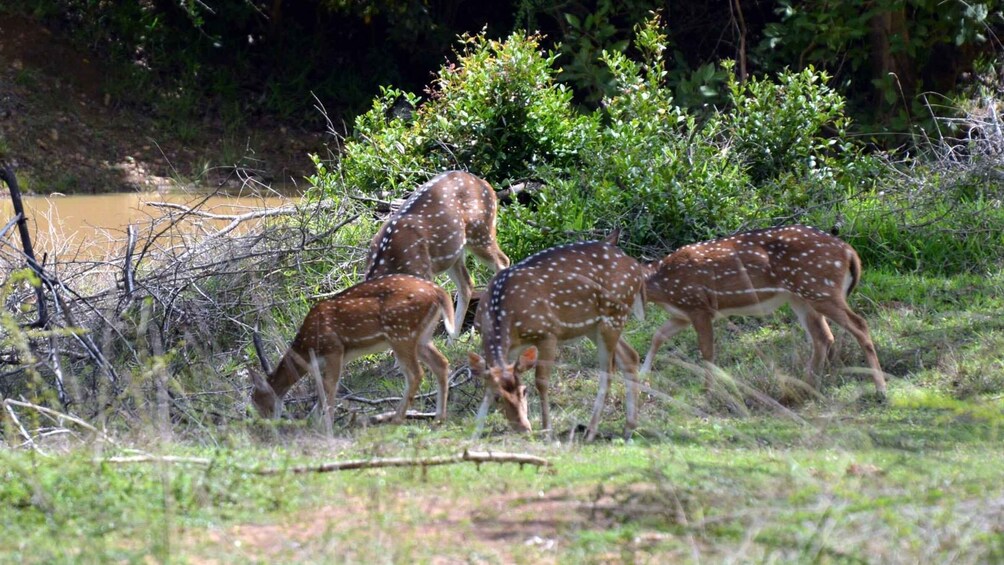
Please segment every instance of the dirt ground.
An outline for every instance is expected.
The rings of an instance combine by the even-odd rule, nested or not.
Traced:
[[[194,563],[219,563],[236,557],[274,562],[312,562],[325,554],[347,562],[406,561],[413,557],[419,561],[440,564],[467,563],[556,563],[572,538],[583,530],[603,530],[614,526],[617,520],[600,509],[611,505],[609,497],[563,489],[531,495],[516,493],[488,496],[482,499],[459,497],[443,486],[438,492],[415,493],[402,490],[377,496],[366,492],[274,522],[246,523],[233,526],[186,532],[180,538],[187,559]],[[651,557],[650,551],[664,539],[657,532],[640,532],[631,542],[633,552]],[[593,563],[619,563],[623,556],[595,554],[590,557]],[[686,555],[665,552],[664,547],[655,553],[678,561]]]
[[[261,118],[239,131],[226,131],[220,120],[206,117],[181,136],[158,119],[155,109],[140,107],[126,95],[111,95],[112,79],[108,69],[52,31],[28,19],[10,14],[0,14],[0,160],[14,163],[24,190],[40,194],[61,193],[94,193],[163,190],[200,183],[211,187],[239,183],[234,167],[247,167],[257,179],[273,185],[303,184],[303,177],[313,172],[309,153],[327,154],[324,131],[306,131]]]

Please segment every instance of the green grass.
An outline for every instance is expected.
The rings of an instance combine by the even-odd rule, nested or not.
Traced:
[[[346,561],[463,560],[477,553],[491,560],[536,562],[540,559],[608,561],[607,556],[686,560],[815,561],[819,559],[878,561],[984,561],[1001,557],[1000,516],[1004,509],[1004,490],[999,481],[1004,456],[998,427],[962,416],[951,409],[919,407],[894,401],[892,407],[856,413],[814,413],[798,424],[769,417],[673,420],[701,440],[689,442],[645,441],[568,445],[497,434],[478,442],[459,438],[469,431],[464,425],[383,427],[350,433],[350,440],[327,440],[305,431],[276,443],[231,438],[238,446],[215,450],[184,444],[163,445],[159,452],[210,457],[210,468],[180,464],[109,464],[92,448],[74,448],[55,457],[27,451],[3,451],[0,496],[4,509],[0,553],[5,559],[33,562],[92,562],[154,558],[198,561],[205,559],[319,562],[338,555]],[[552,467],[542,470],[506,465],[475,465],[261,477],[242,471],[240,467],[281,467],[308,462],[376,456],[422,456],[456,452],[466,447],[529,452],[550,458]]]
[[[0,561],[29,563],[169,561],[184,562],[679,562],[995,562],[1004,558],[1004,484],[1002,366],[1001,277],[927,278],[871,272],[851,302],[869,321],[883,364],[891,372],[889,404],[880,405],[869,399],[871,384],[853,371],[864,362],[855,342],[836,329],[840,353],[819,394],[781,409],[764,405],[740,388],[711,399],[704,395],[700,376],[672,359],[694,362],[698,357],[692,330],[683,333],[660,353],[641,406],[639,431],[629,445],[618,439],[623,422],[623,387],[612,390],[596,444],[568,443],[568,433],[587,420],[595,387],[595,350],[586,343],[563,348],[552,386],[555,438],[513,436],[497,411],[490,414],[484,438],[470,439],[479,389],[455,390],[449,423],[369,427],[343,426],[329,439],[311,422],[262,423],[236,419],[208,431],[176,426],[173,441],[153,440],[153,430],[120,430],[122,443],[152,453],[210,458],[209,467],[179,463],[108,463],[101,460],[131,451],[53,436],[34,449],[0,449]],[[721,374],[746,387],[770,393],[799,378],[810,349],[790,312],[762,320],[740,319],[716,324]],[[494,464],[392,469],[262,477],[246,471],[360,458],[455,454],[466,449],[529,452],[551,460],[547,469]],[[387,358],[377,356],[350,366],[350,381],[356,387],[375,376],[393,393],[402,383],[386,376]],[[631,326],[626,338],[641,351],[662,317],[651,308],[647,321]],[[476,339],[443,349],[456,364]],[[19,433],[7,426],[7,446],[19,444]]]

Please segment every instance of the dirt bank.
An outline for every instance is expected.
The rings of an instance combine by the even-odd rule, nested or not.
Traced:
[[[171,125],[152,108],[143,108],[123,90],[123,85],[108,68],[52,31],[27,18],[0,13],[0,159],[15,162],[24,190],[37,193],[97,193],[131,191],[166,190],[193,184],[208,186],[241,184],[234,167],[246,167],[257,179],[269,184],[303,184],[303,177],[312,172],[309,152],[326,153],[323,132],[302,131],[261,117],[237,129],[226,129],[220,120],[209,117],[180,127]]]

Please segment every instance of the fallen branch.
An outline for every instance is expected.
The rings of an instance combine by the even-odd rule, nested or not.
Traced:
[[[26,444],[35,450],[36,446],[30,435],[21,423],[11,406],[5,402],[4,407],[10,415],[12,421],[16,426],[26,441]]]
[[[16,221],[25,257],[30,268],[40,279],[45,280],[46,276],[42,267],[37,261],[35,257],[21,195],[18,183],[12,166],[5,164],[0,169],[0,179],[8,185]],[[31,327],[44,328],[48,325],[48,315],[44,291],[42,284],[34,285],[36,297],[36,306],[38,313],[38,320],[30,325]]]
[[[391,458],[352,460],[327,463],[315,466],[292,467],[280,469],[262,469],[254,472],[260,475],[320,473],[347,470],[395,467],[425,467],[454,464],[465,462],[484,463],[515,463],[521,465],[550,466],[549,460],[536,456],[523,454],[500,452],[476,452],[465,450],[463,453],[451,456],[444,456],[421,458]]]
[[[435,412],[420,412],[413,410],[408,410],[405,414],[405,419],[416,420],[433,420],[437,415]],[[392,421],[398,411],[391,411],[371,416],[369,420],[370,424],[381,424]]]
[[[100,436],[103,440],[115,445],[116,443],[112,438],[102,431],[90,424],[78,418],[49,408],[26,402],[7,398],[2,402],[7,408],[11,412],[11,406],[15,406],[32,409],[56,419],[58,423],[66,421],[76,424]]]
[[[122,456],[99,459],[95,462],[104,463],[126,464],[131,463],[182,463],[193,464],[203,466],[209,466],[212,462],[209,458],[173,456],[166,455],[162,456],[154,455],[134,455],[132,456]]]
[[[479,465],[483,463],[513,463],[521,465],[550,466],[550,461],[541,457],[525,454],[501,452],[478,452],[466,450],[462,453],[450,456],[438,456],[422,458],[391,458],[351,460],[296,467],[272,468],[251,468],[240,466],[234,466],[239,470],[257,475],[268,476],[286,474],[324,473],[336,471],[394,467],[425,467],[471,462]],[[175,463],[208,466],[213,463],[209,458],[148,455],[136,455],[99,459],[95,462],[120,464],[143,463]]]

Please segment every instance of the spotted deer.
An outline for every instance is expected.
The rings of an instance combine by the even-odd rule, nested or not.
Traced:
[[[338,384],[344,365],[359,356],[391,349],[406,377],[406,391],[392,420],[401,422],[424,376],[420,361],[434,373],[438,381],[437,420],[445,419],[448,393],[448,361],[430,340],[438,321],[442,318],[451,337],[456,337],[451,298],[443,289],[427,280],[409,275],[388,275],[369,280],[351,287],[331,298],[317,303],[308,313],[291,345],[276,368],[265,381],[257,372],[251,371],[254,388],[251,400],[263,417],[277,417],[281,411],[283,395],[310,369],[312,356],[325,361],[323,385],[329,419],[335,403]]]
[[[392,273],[410,274],[431,280],[438,274],[446,272],[458,289],[454,325],[461,328],[473,290],[473,281],[465,264],[466,249],[497,272],[509,266],[509,259],[497,244],[495,223],[497,210],[497,200],[495,192],[489,183],[471,174],[460,171],[449,171],[437,176],[419,187],[384,224],[372,240],[365,279],[370,279]]]
[[[826,317],[852,334],[863,350],[879,396],[885,397],[886,385],[876,352],[865,321],[848,306],[846,299],[861,277],[861,262],[854,248],[838,238],[811,227],[797,225],[746,232],[715,240],[687,245],[670,254],[652,268],[646,284],[648,300],[664,307],[671,317],[655,334],[642,368],[642,373],[648,372],[659,346],[690,325],[694,325],[703,359],[712,364],[714,360],[713,319],[735,315],[767,315],[785,303],[791,306],[812,343],[813,349],[808,368],[810,384],[814,385],[821,366],[831,353],[834,338],[826,321]]]
[[[476,318],[482,337],[483,357],[473,352],[468,355],[472,370],[486,381],[486,395],[479,411],[478,422],[483,421],[493,399],[497,399],[513,430],[528,432],[531,428],[527,414],[526,387],[521,384],[520,374],[534,366],[536,388],[540,397],[542,429],[550,431],[548,384],[559,343],[587,336],[596,343],[599,360],[600,384],[586,436],[587,442],[595,436],[614,364],[627,374],[626,435],[636,427],[637,371],[640,356],[619,337],[631,311],[641,319],[644,315],[645,268],[618,249],[616,232],[604,242],[582,242],[559,246],[538,253],[495,275],[480,303]],[[513,364],[509,356],[522,352]]]

